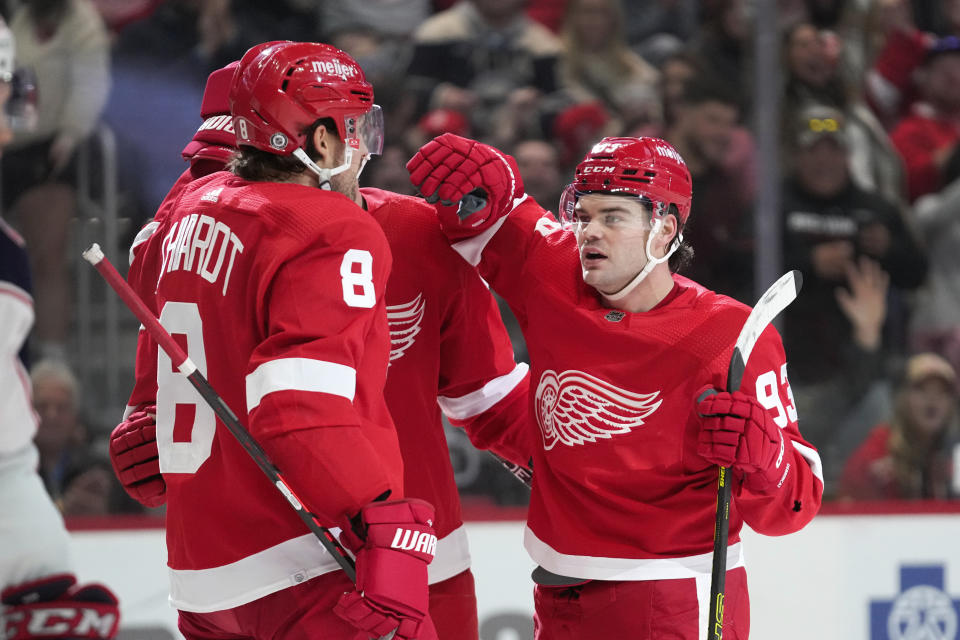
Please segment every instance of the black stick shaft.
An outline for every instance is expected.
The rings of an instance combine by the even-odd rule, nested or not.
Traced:
[[[802,274],[796,270],[786,273],[768,288],[749,315],[734,348],[729,366],[727,380],[727,391],[731,393],[740,389],[747,361],[762,332],[771,321],[796,298],[802,284]],[[731,473],[729,468],[719,467],[710,599],[707,636],[711,640],[722,640],[729,519],[731,503]]]

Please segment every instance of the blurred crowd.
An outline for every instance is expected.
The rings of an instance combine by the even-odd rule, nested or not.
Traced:
[[[127,231],[121,253],[185,167],[179,152],[199,124],[200,99],[207,75],[261,41],[280,39],[322,41],[343,48],[361,63],[386,114],[386,146],[360,179],[366,185],[413,194],[404,164],[422,143],[448,131],[489,142],[516,156],[528,192],[546,207],[555,206],[577,163],[594,142],[607,135],[662,136],[678,149],[693,175],[694,204],[687,236],[699,256],[686,276],[751,305],[753,301],[758,145],[753,132],[754,0],[197,0],[5,0],[1,11],[14,33],[19,63],[36,75],[37,124],[29,134],[19,134],[2,155],[2,213],[27,240],[34,275],[37,321],[32,339],[34,402],[41,419],[38,442],[43,480],[66,514],[100,514],[135,510],[116,485],[101,443],[110,425],[84,424],[83,382],[71,374],[76,262],[69,253],[71,222],[77,215],[78,151],[98,125],[110,127],[118,144],[118,199]],[[782,267],[804,272],[804,290],[782,319],[791,386],[803,433],[822,453],[828,500],[960,498],[960,432],[956,423],[960,352],[960,0],[779,0]],[[451,451],[465,497],[523,504],[527,490],[451,429]],[[520,332],[503,307],[519,359],[527,359]]]

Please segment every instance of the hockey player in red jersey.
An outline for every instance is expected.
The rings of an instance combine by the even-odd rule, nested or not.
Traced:
[[[146,422],[151,404],[156,403],[156,441],[167,509],[167,542],[172,604],[180,610],[180,628],[186,638],[356,638],[359,628],[371,637],[434,638],[435,632],[427,614],[427,566],[431,555],[391,546],[392,534],[411,530],[432,536],[433,510],[426,502],[404,498],[399,445],[382,393],[390,349],[384,296],[392,256],[381,228],[356,203],[355,179],[367,157],[380,151],[383,124],[370,87],[355,60],[333,47],[311,43],[271,42],[252,48],[241,60],[230,85],[231,112],[240,150],[227,171],[198,178],[168,196],[152,231],[142,234],[136,256],[153,256],[156,281],[139,278],[138,293],[151,300],[165,328],[183,341],[193,360],[325,526],[350,530],[342,539],[357,558],[357,589],[242,449],[144,332],[137,355],[157,362],[153,378],[140,366],[129,404],[133,415]],[[147,427],[124,434],[129,457],[150,432]],[[127,459],[114,459],[119,470],[128,469]]]
[[[385,396],[397,429],[404,466],[404,494],[432,502],[436,509],[434,527],[439,538],[436,556],[429,567],[430,613],[442,640],[468,640],[478,637],[477,607],[467,539],[463,528],[461,508],[440,416],[441,410],[454,425],[464,428],[476,446],[491,449],[517,463],[526,464],[530,456],[529,437],[521,426],[527,420],[526,399],[529,378],[526,365],[514,363],[512,348],[494,300],[479,275],[450,248],[437,223],[433,209],[419,199],[371,188],[361,188],[359,201],[383,228],[394,258],[385,296],[392,344]],[[130,495],[148,506],[158,506],[166,500],[165,483],[159,472],[152,410],[130,413],[113,434],[110,453],[118,476]],[[231,144],[219,115],[227,109],[226,90],[218,79],[219,70],[209,78],[203,101],[204,123],[184,152],[193,151],[190,171],[197,174],[197,156],[205,158],[202,169],[212,167],[224,147]],[[131,250],[130,283],[155,280],[162,257],[144,251],[143,238],[150,236],[149,225],[140,233]],[[152,224],[166,215],[162,209]],[[146,357],[137,359],[148,364],[154,361]],[[192,179],[186,171],[181,183]]]
[[[506,299],[521,324],[531,357],[531,405],[542,443],[535,449],[533,489],[524,543],[531,557],[541,566],[534,574],[537,639],[582,640],[601,638],[703,638],[708,613],[718,465],[732,466],[734,479],[727,564],[724,639],[748,638],[749,606],[740,531],[744,522],[761,534],[780,535],[800,530],[817,513],[823,491],[819,455],[799,432],[781,340],[772,325],[764,331],[750,357],[740,392],[720,392],[697,401],[707,389],[723,389],[734,344],[750,309],[674,273],[691,252],[681,239],[691,203],[691,177],[680,155],[666,141],[649,138],[604,138],[584,157],[560,205],[561,224],[526,195],[514,159],[489,146],[446,133],[423,146],[408,164],[412,181],[435,207],[454,247]],[[487,196],[471,209],[468,194],[479,186]]]

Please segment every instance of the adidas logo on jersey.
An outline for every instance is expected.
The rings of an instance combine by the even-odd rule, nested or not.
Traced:
[[[436,552],[437,540],[436,535],[428,532],[424,532],[408,529],[398,527],[390,547],[395,549],[418,552],[433,556]]]
[[[203,201],[215,203],[219,200],[219,196],[223,189],[223,186],[218,188],[214,189],[207,192],[201,196],[201,200]]]

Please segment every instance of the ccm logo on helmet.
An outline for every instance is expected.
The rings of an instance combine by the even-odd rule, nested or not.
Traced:
[[[403,550],[411,550],[431,555],[435,555],[437,542],[437,538],[434,534],[408,529],[396,528],[395,536],[390,546],[392,548]]]
[[[342,65],[337,60],[332,61],[311,61],[311,67],[312,71],[318,73],[323,73],[345,77],[353,77],[357,75],[357,70],[355,67]]]
[[[607,166],[603,167],[597,166],[588,166],[583,169],[583,174],[592,173],[614,173],[616,168],[617,167],[611,166]]]

